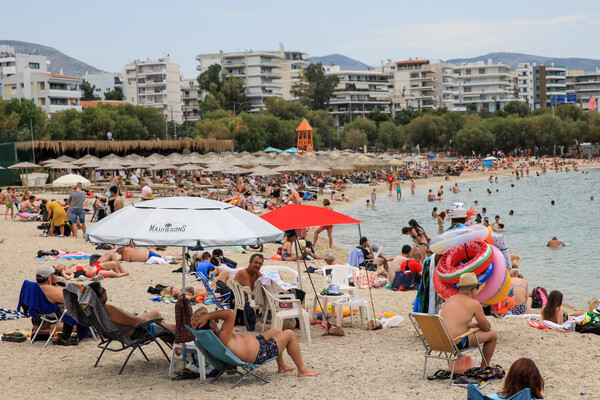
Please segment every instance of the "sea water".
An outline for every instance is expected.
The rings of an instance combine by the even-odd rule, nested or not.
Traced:
[[[389,257],[399,254],[403,245],[414,245],[409,235],[402,235],[401,230],[414,217],[432,239],[438,234],[437,218],[431,217],[432,207],[437,207],[439,212],[450,208],[453,202],[464,202],[467,209],[473,207],[493,224],[495,215],[499,215],[505,226],[504,234],[511,254],[517,254],[522,258],[520,268],[531,289],[536,286],[546,287],[548,291],[559,290],[563,293],[565,303],[580,307],[586,306],[586,300],[600,296],[600,169],[591,169],[577,172],[548,172],[539,176],[534,173],[519,180],[509,176],[498,176],[498,183],[490,183],[487,179],[458,182],[460,192],[452,193],[453,180],[444,182],[443,201],[426,201],[429,187],[436,193],[440,185],[417,188],[413,197],[408,183],[402,185],[402,199],[396,199],[395,188],[390,198],[387,185],[380,184],[377,188],[377,198],[375,207],[366,207],[366,197],[341,212],[363,222],[360,227],[363,236],[367,237],[371,244],[383,245],[383,254]],[[356,225],[341,225],[334,227],[333,233],[335,242],[349,250],[358,245],[359,231]],[[565,243],[564,247],[553,249],[545,245],[554,236]],[[443,229],[449,229],[451,220],[447,219]],[[510,210],[514,210],[514,216],[509,215]],[[492,195],[488,195],[487,189],[491,189]],[[482,208],[486,208],[486,213],[482,214]],[[589,200],[592,194],[596,200]]]

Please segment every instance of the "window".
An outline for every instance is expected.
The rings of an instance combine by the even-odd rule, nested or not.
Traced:
[[[472,89],[471,87],[464,87],[463,90],[465,93],[470,93]]]
[[[465,75],[471,75],[471,69],[466,69],[465,71]]]
[[[419,76],[419,73],[410,73],[410,77],[411,79],[416,78],[420,77]]]
[[[485,74],[485,69],[483,68],[479,68],[478,73],[478,74],[482,75]]]
[[[29,68],[32,69],[40,69],[39,63],[34,63],[30,62],[29,64]]]

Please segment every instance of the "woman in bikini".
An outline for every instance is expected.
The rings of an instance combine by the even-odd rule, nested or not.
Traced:
[[[563,296],[561,292],[555,290],[551,291],[548,297],[546,305],[542,308],[541,313],[542,319],[550,321],[560,325],[561,324],[568,320],[568,314],[562,310],[562,306]]]
[[[83,276],[90,278],[100,275],[104,278],[115,278],[127,276],[130,274],[123,270],[118,263],[111,261],[101,262],[97,261],[93,266],[79,266],[75,264],[68,266],[62,265],[58,265],[54,267],[57,272],[66,279],[69,280]]]
[[[515,300],[515,307],[511,311],[511,315],[521,315],[526,314],[530,307],[531,298],[528,298],[527,294],[528,292],[528,282],[524,279],[522,274],[517,268],[513,268],[510,272],[511,282],[511,286]]]

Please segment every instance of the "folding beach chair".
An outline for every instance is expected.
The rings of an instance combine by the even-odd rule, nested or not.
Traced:
[[[46,347],[56,331],[58,326],[65,316],[67,312],[66,308],[62,313],[58,304],[50,302],[40,287],[36,282],[25,280],[21,288],[17,310],[18,312],[22,308],[24,313],[29,316],[35,321],[40,321],[38,328],[30,340],[33,344],[37,335],[41,329],[44,323],[54,326],[44,346]],[[75,322],[70,320],[72,326]]]
[[[222,309],[229,309],[231,306],[230,298],[232,293],[228,293],[217,296],[215,292],[212,288],[209,279],[203,273],[199,272],[195,272],[186,274],[187,281],[200,281],[203,285],[207,293],[207,296],[203,304],[207,305],[214,304],[217,308]]]
[[[452,382],[456,361],[475,349],[479,349],[482,358],[487,366],[482,349],[483,343],[480,344],[476,334],[479,328],[473,328],[456,338],[452,338],[443,320],[440,316],[435,314],[415,313],[409,313],[409,317],[417,333],[421,339],[425,348],[425,359],[422,379],[425,379],[426,367],[428,358],[435,358],[453,362],[450,379],[450,385]],[[459,350],[456,343],[473,333],[478,345]]]
[[[220,373],[210,383],[214,383],[224,372],[231,375],[240,374],[241,378],[231,387],[234,388],[249,375],[252,375],[266,383],[270,383],[270,381],[256,374],[254,371],[261,366],[277,358],[278,357],[274,357],[261,364],[254,364],[245,362],[241,360],[226,347],[211,330],[197,330],[187,326],[188,330],[194,335],[197,348],[200,350],[206,359]],[[242,368],[243,373],[237,369]]]
[[[145,359],[149,361],[142,347],[153,342],[157,344],[169,363],[170,360],[157,338],[167,338],[174,339],[174,333],[169,330],[161,324],[162,318],[147,321],[135,327],[120,329],[116,328],[106,313],[104,308],[93,290],[88,290],[84,287],[70,283],[63,290],[66,308],[74,319],[82,325],[94,327],[99,334],[101,340],[98,346],[102,351],[93,367],[97,366],[105,351],[118,352],[131,349],[119,372],[121,374],[135,350],[139,349]],[[163,328],[161,332],[156,332],[156,326]],[[130,330],[135,330],[132,336],[127,335]],[[113,342],[119,343],[111,348]]]
[[[468,384],[468,395],[467,400],[490,400],[491,398],[485,395],[473,384]],[[531,388],[524,388],[524,389],[515,394],[505,400],[532,400],[531,393]]]

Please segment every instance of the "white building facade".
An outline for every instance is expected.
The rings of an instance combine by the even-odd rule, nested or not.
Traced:
[[[477,111],[486,111],[493,112],[501,109],[511,101],[516,100],[513,78],[509,66],[500,63],[494,64],[489,59],[487,63],[482,61],[471,63],[444,65],[442,75],[442,83],[443,105],[451,111],[466,111],[469,105],[475,106]]]
[[[183,120],[181,94],[181,87],[180,66],[170,62],[169,56],[156,60],[137,60],[125,66],[124,77],[124,100],[132,104],[142,106],[155,108],[161,111],[167,121],[173,121],[181,124]]]
[[[567,95],[576,95],[576,102],[584,111],[589,111],[589,102],[591,98],[595,99],[597,104],[600,100],[600,68],[597,68],[595,72],[585,72],[581,71],[578,73],[569,73],[567,76]]]
[[[181,91],[182,105],[183,121],[186,122],[199,120],[199,110],[200,92],[197,78],[182,78],[181,83]]]
[[[104,100],[105,98],[104,94],[107,92],[114,91],[118,87],[123,88],[123,75],[120,73],[114,73],[104,72],[91,74],[86,72],[84,75],[83,80],[89,83],[91,87],[95,87],[94,94]],[[124,100],[125,98],[125,91],[124,94]]]

